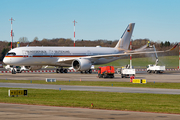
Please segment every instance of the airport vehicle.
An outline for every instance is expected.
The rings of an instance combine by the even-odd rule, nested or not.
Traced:
[[[147,68],[147,72],[150,73],[154,73],[158,74],[159,73],[163,73],[165,70],[165,66],[161,66],[153,65],[148,65]]]
[[[113,66],[105,66],[103,67],[99,67],[98,70],[98,77],[101,78],[114,78],[114,75],[115,71]]]
[[[77,71],[86,71],[91,72],[91,65],[96,65],[108,63],[116,60],[121,58],[126,55],[133,54],[144,54],[149,52],[144,52],[143,49],[131,51],[128,50],[130,41],[134,27],[135,23],[130,23],[126,29],[122,36],[114,48],[104,47],[45,47],[37,46],[18,47],[10,50],[4,58],[3,61],[6,64],[12,66],[13,69],[15,65],[16,66],[24,66],[26,69],[33,70],[41,69],[43,65],[44,66],[48,66],[46,65],[52,66],[56,66],[57,68],[57,72],[62,72],[66,73],[67,69],[63,69],[63,67],[72,67]],[[164,51],[158,51],[161,52],[166,52]],[[166,50],[169,51],[171,50]]]
[[[7,70],[12,72],[12,74],[21,73],[23,71],[27,71],[29,69],[26,69],[23,65],[22,67],[18,66],[13,66],[7,65],[6,64],[5,69],[7,69]]]
[[[157,53],[154,45],[153,46],[155,52],[156,58],[156,60],[155,65],[148,65],[147,68],[147,72],[150,73],[154,73],[158,74],[159,73],[163,73],[165,70],[165,66],[159,66],[158,63],[159,62]]]
[[[125,67],[119,68],[117,69],[117,73],[122,75],[120,76],[123,78],[124,78],[132,76],[135,76],[135,69],[131,68],[130,69],[130,65],[126,65]]]

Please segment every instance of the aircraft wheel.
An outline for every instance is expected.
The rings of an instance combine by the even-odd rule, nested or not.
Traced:
[[[16,74],[16,72],[13,68],[12,73],[12,74]]]
[[[86,75],[88,72],[89,71],[85,71]]]
[[[56,69],[56,73],[59,73],[59,69]]]
[[[89,74],[93,73],[92,72],[91,68],[90,70],[89,68]]]
[[[81,74],[83,74],[83,71],[80,71]]]
[[[67,73],[68,72],[67,69],[64,69],[64,73]]]
[[[60,69],[60,73],[63,73],[63,69]]]

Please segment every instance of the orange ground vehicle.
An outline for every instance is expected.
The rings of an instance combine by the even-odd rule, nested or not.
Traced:
[[[105,66],[103,67],[99,67],[98,70],[98,77],[101,78],[114,78],[114,75],[115,71],[113,66]]]

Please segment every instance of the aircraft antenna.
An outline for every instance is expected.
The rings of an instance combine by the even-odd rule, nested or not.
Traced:
[[[78,22],[74,20],[73,22],[74,24],[74,48],[75,46],[75,23],[76,23]]]
[[[12,22],[12,21],[16,21],[11,17],[12,18],[8,20],[11,21],[11,36],[10,34],[11,38],[11,50],[13,46],[12,47],[14,33],[13,34]]]

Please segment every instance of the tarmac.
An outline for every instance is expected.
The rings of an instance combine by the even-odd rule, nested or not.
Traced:
[[[29,105],[15,104],[10,104],[0,103],[0,119],[6,120],[13,119],[24,120],[24,119],[28,120],[33,119],[39,120],[42,119],[47,120],[45,119],[50,119],[57,120],[55,119],[72,120],[93,120],[91,119],[100,120],[104,120],[117,119],[115,120],[123,119],[144,120],[179,120],[180,116],[179,114],[172,114],[156,113],[138,112],[128,111],[106,110],[91,109],[83,108],[58,107],[46,106]],[[95,73],[93,74],[89,74],[69,73],[65,74],[49,73],[40,73],[42,74],[34,73],[22,73],[16,74],[6,73],[2,73],[4,74],[0,74],[0,79],[15,80],[44,80],[47,78],[55,78],[60,81],[79,81],[81,78],[81,81],[111,81],[128,82],[131,80],[128,78],[121,78],[121,76],[117,74],[115,74],[115,78],[113,79],[102,79],[104,78],[99,79]],[[161,74],[148,74],[145,72],[141,72],[135,76],[136,78],[141,79],[146,79],[148,83],[149,82],[170,82],[179,83],[180,81],[180,73],[178,72],[168,72]],[[2,88],[3,87],[7,87],[8,86],[4,85],[0,82]],[[21,86],[22,84],[15,84]],[[116,90],[115,86],[110,88],[115,88]],[[180,91],[177,91],[177,93],[180,93]],[[91,89],[93,88],[89,88],[87,89]]]

